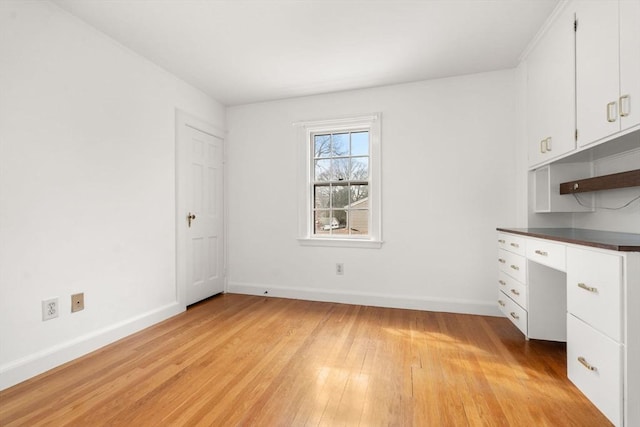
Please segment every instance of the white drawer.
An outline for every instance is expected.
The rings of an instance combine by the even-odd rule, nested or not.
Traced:
[[[498,233],[498,247],[501,249],[507,250],[523,256],[525,255],[526,242],[526,238],[517,236],[512,234],[504,233]]]
[[[570,247],[567,251],[567,311],[579,318],[616,341],[622,342],[622,297],[621,293],[622,269],[622,257],[615,255]]]
[[[498,249],[498,263],[499,269],[522,283],[526,283],[526,259],[522,256],[512,253],[502,249]]]
[[[498,280],[499,288],[502,292],[513,300],[519,305],[526,310],[527,308],[527,286],[519,282],[511,277],[500,271],[498,276]]]
[[[567,363],[568,377],[614,425],[622,426],[622,412],[623,408],[622,389],[622,349],[621,345],[600,333],[572,315],[567,314]]]
[[[566,271],[566,246],[561,244],[553,243],[546,241],[534,239],[529,239],[526,249],[526,255],[528,259],[561,271]]]
[[[525,336],[527,336],[527,311],[525,310],[505,295],[502,291],[498,291],[498,301],[499,307],[503,314],[522,331]]]

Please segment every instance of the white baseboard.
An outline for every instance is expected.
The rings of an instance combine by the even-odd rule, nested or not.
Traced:
[[[185,307],[175,302],[159,308],[74,339],[46,349],[0,366],[0,390],[5,389],[100,348],[157,323],[184,311]]]
[[[393,295],[350,292],[312,288],[304,288],[282,287],[270,285],[253,284],[234,282],[228,282],[227,293],[232,293],[317,301],[394,308],[453,313],[482,315],[503,317],[495,302],[490,300],[486,302],[473,300],[433,298],[424,298]]]

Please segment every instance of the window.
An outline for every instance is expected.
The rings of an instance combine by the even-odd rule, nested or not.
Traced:
[[[369,172],[369,130],[359,130],[354,132],[346,132],[323,134],[313,134],[311,138],[313,146],[313,159],[312,198],[314,227],[312,233],[317,236],[338,235],[342,237],[355,235],[368,236],[369,224],[368,206]]]
[[[366,247],[380,247],[381,240],[380,219],[380,114],[357,118],[301,123],[300,148],[301,171],[300,175],[300,243],[309,245]]]

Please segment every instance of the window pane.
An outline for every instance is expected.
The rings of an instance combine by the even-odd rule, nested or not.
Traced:
[[[368,235],[368,218],[369,210],[350,210],[349,213],[349,221],[350,233],[353,235]]]
[[[348,234],[347,223],[347,211],[343,210],[332,210],[332,234]]]
[[[315,181],[329,181],[331,178],[331,160],[327,159],[321,160],[315,160]]]
[[[331,196],[332,206],[334,208],[344,208],[348,206],[349,202],[349,190],[347,185],[340,185],[336,186],[332,186]]]
[[[368,185],[355,185],[350,187],[350,208],[356,208],[361,209],[368,208]]]
[[[332,150],[333,156],[345,156],[349,155],[349,133],[344,133],[342,134],[332,134]]]
[[[341,159],[331,159],[333,171],[333,181],[339,181],[348,180],[350,175],[349,172],[349,158],[345,158]]]
[[[315,208],[330,208],[330,188],[327,184],[323,186],[315,186],[314,197],[314,204]]]
[[[331,141],[330,135],[315,135],[314,138],[314,156],[317,158],[326,157],[330,157],[331,151],[330,141]]]
[[[368,180],[369,158],[367,157],[358,157],[351,159],[350,178],[352,180]]]
[[[322,210],[314,212],[315,218],[315,225],[314,230],[315,234],[327,235],[330,234],[348,234],[348,231],[346,227],[347,215],[347,211],[341,210]]]
[[[327,211],[318,211],[314,212],[314,234],[330,234],[331,226],[330,215],[330,211],[326,210]]]
[[[356,132],[351,134],[351,156],[359,156],[363,155],[368,156],[369,154],[369,131],[363,132]]]

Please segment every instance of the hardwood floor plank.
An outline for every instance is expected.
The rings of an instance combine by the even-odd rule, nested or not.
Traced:
[[[281,356],[279,352],[290,343],[286,340],[287,331],[300,313],[295,310],[287,311],[285,306],[277,311],[271,312],[267,318],[259,313],[251,313],[250,324],[240,335],[237,345],[218,356],[214,370],[207,375],[199,376],[196,388],[191,383],[191,388],[196,391],[191,400],[185,401],[180,409],[175,411],[162,421],[184,425],[194,424],[197,420],[223,425],[225,417],[235,414],[224,410],[229,407],[237,408],[237,412],[244,412],[251,399],[259,393],[261,388],[269,384],[281,362]],[[235,363],[239,360],[249,360],[253,363]],[[253,330],[250,336],[246,336],[246,330]],[[311,322],[302,325],[310,329]],[[272,306],[271,300],[266,305]]]
[[[371,333],[370,321],[372,316],[367,307],[357,306],[350,329],[348,343],[345,347],[346,353],[341,359],[336,361],[336,365],[345,371],[347,376],[344,389],[333,416],[334,425],[357,425],[360,420],[364,406],[366,393],[369,386],[369,374],[363,371],[364,366],[368,351],[367,342]]]
[[[528,340],[506,319],[500,318],[315,302],[226,294],[195,305],[182,314],[0,393],[0,426],[48,425],[61,426],[191,426],[195,425],[238,426],[372,426],[384,425],[425,426],[606,426],[611,424],[566,378],[566,346],[562,343]]]
[[[336,314],[331,316],[320,331],[321,344],[313,346],[314,350],[325,354],[321,364],[316,366],[316,376],[315,395],[306,415],[302,412],[296,421],[303,422],[307,425],[326,425],[331,418],[336,406],[339,402],[345,387],[347,378],[339,362],[344,356],[341,356],[342,348],[348,339],[348,333],[345,329],[345,325],[351,325],[353,321],[352,314],[353,306],[343,307],[337,304],[334,308]]]

